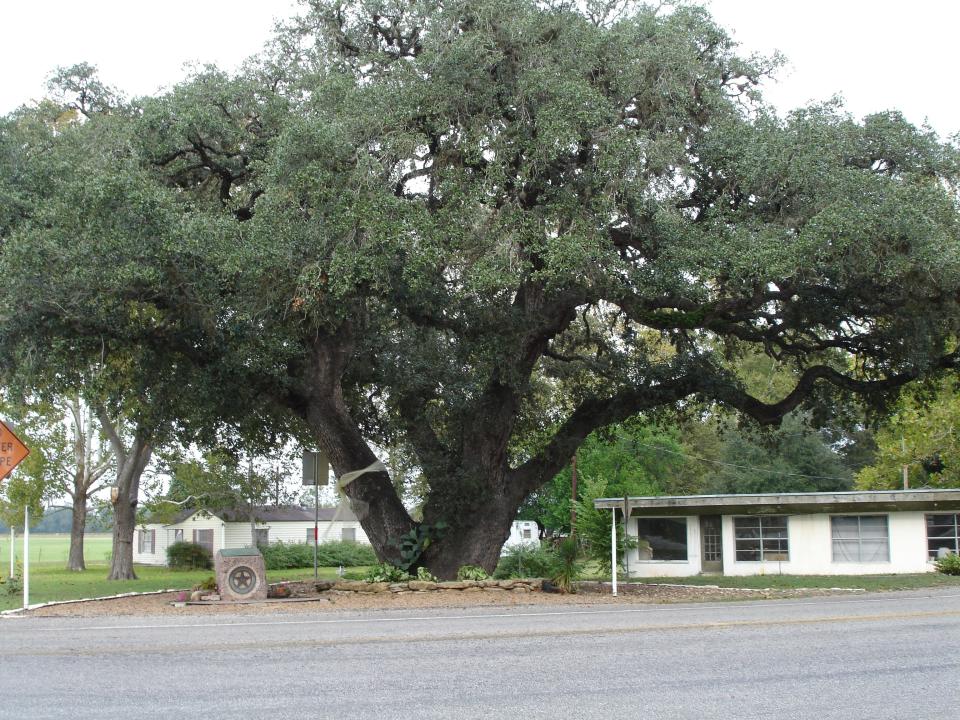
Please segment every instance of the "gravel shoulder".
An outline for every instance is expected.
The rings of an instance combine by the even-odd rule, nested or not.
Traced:
[[[311,583],[290,583],[294,590],[294,601],[275,600],[252,604],[220,603],[216,604],[175,606],[176,592],[123,597],[114,599],[74,602],[30,610],[18,615],[22,617],[82,617],[165,616],[170,617],[232,615],[244,616],[313,614],[330,612],[396,610],[427,608],[445,608],[559,606],[610,604],[654,604],[778,599],[832,595],[849,595],[855,591],[836,589],[780,589],[752,590],[696,586],[649,584],[621,584],[619,596],[613,598],[608,591],[585,591],[569,594],[480,589],[435,592],[365,593],[335,591],[315,592]]]

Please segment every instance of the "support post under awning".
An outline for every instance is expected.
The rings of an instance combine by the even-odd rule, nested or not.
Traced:
[[[617,597],[617,545],[616,522],[616,507],[611,508],[611,553],[612,589],[612,595]]]

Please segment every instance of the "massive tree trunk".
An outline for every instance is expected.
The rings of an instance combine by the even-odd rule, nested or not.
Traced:
[[[84,549],[83,545],[87,513],[87,494],[78,492],[73,495],[70,546],[67,565],[67,569],[73,571],[85,571]]]
[[[519,504],[505,495],[487,495],[485,501],[471,509],[459,508],[462,512],[441,539],[427,548],[416,564],[426,567],[432,574],[441,579],[454,579],[460,566],[472,565],[481,567],[492,574],[499,560],[501,548],[509,535],[511,525],[516,517]]]
[[[310,362],[304,370],[303,393],[295,407],[311,428],[320,448],[328,458],[337,477],[370,467],[378,461],[360,432],[345,403],[340,382],[343,370],[352,350],[348,327],[344,327],[336,336],[319,336],[311,344]],[[342,488],[379,558],[383,561],[398,560],[399,554],[392,542],[415,526],[393,486],[387,472],[378,470],[365,473]]]
[[[113,526],[111,567],[108,580],[136,579],[133,564],[133,545],[136,523],[136,511],[138,504],[140,480],[152,454],[152,448],[146,432],[141,428],[136,428],[130,447],[126,447],[119,433],[103,407],[97,407],[97,414],[110,441],[117,463],[117,481],[111,492],[114,521]]]

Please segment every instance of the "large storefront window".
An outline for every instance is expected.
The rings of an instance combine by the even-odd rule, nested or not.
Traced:
[[[926,516],[928,548],[928,559],[936,559],[944,554],[960,552],[960,534],[957,529],[960,525],[960,514],[932,514]]]
[[[866,515],[862,516],[832,516],[832,536],[833,562],[889,562],[889,544],[888,519],[886,515]]]
[[[649,553],[645,554],[641,551],[641,558],[651,560],[687,561],[688,557],[687,532],[687,523],[686,518],[638,518],[638,539],[649,544]]]
[[[753,516],[734,518],[736,561],[789,561],[789,542],[786,516]]]

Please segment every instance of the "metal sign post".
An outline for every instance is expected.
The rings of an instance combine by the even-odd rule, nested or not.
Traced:
[[[319,485],[321,480],[326,483],[329,472],[329,462],[321,452],[304,450],[302,457],[303,486],[313,485],[315,489],[315,514],[314,537],[314,578],[318,579],[318,538],[319,516]]]
[[[30,451],[26,446],[4,422],[0,421],[0,481],[8,477],[15,467],[27,457]],[[29,503],[24,506],[24,550],[23,605],[25,609],[28,605],[29,597]],[[13,542],[11,542],[11,570],[10,577],[13,577],[15,570]],[[11,527],[11,541],[15,536]]]
[[[29,506],[24,506],[24,560],[23,591],[23,608],[26,609],[29,605]]]

